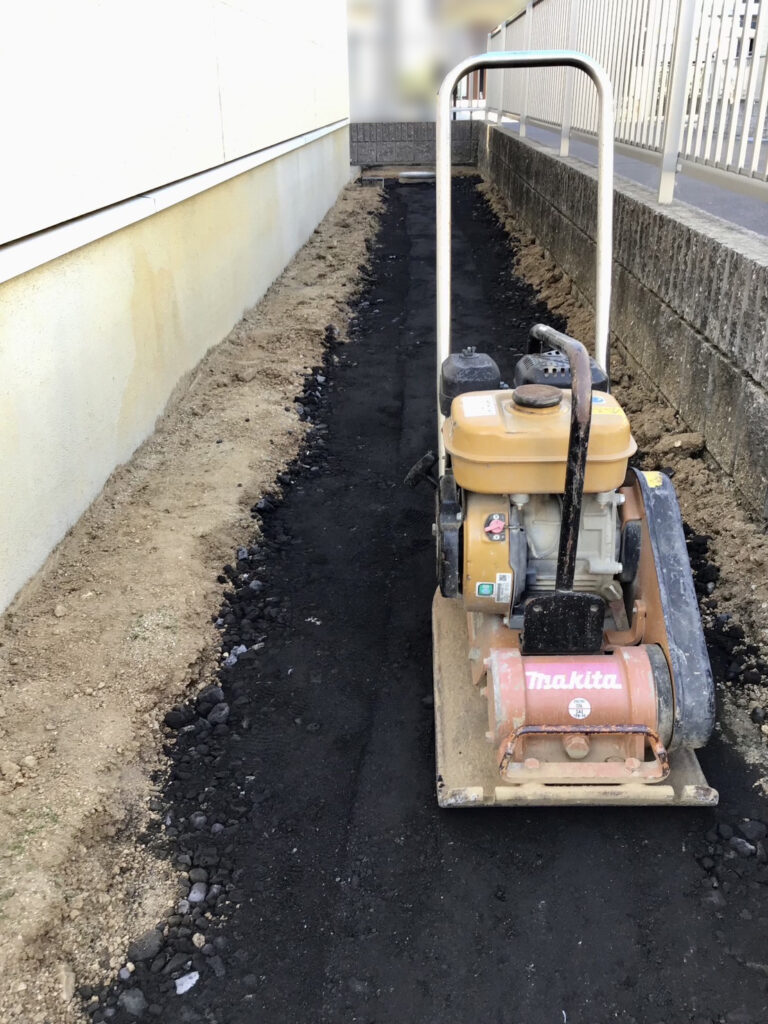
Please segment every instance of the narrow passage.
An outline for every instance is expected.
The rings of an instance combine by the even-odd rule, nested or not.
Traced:
[[[367,288],[359,304],[350,345],[330,344],[327,366],[318,368],[301,402],[315,424],[310,447],[282,483],[283,499],[261,502],[265,539],[231,567],[224,649],[263,641],[265,647],[222,672],[223,698],[231,710],[221,730],[198,725],[222,696],[211,692],[180,714],[187,726],[168,747],[173,767],[167,793],[173,842],[182,867],[196,867],[210,921],[182,906],[163,950],[110,991],[116,1021],[129,1021],[124,992],[140,987],[151,1012],[165,1022],[380,1024],[665,1024],[766,1021],[767,865],[729,853],[727,823],[757,812],[748,773],[722,740],[714,740],[704,767],[725,800],[718,812],[659,809],[440,811],[435,803],[429,613],[434,584],[431,492],[403,488],[405,471],[434,441],[434,189],[391,183]],[[508,240],[470,177],[455,179],[455,346],[474,344],[493,355],[507,373],[531,323],[546,316],[528,286],[514,277]],[[201,976],[185,995],[176,995],[176,979],[195,970]]]

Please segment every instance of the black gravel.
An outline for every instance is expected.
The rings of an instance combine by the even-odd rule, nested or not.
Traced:
[[[366,293],[357,306],[352,343],[343,347],[329,325],[324,363],[309,376],[296,405],[312,427],[306,448],[254,509],[264,540],[240,547],[223,571],[224,601],[216,620],[223,636],[220,682],[167,714],[169,776],[165,789],[166,832],[148,840],[167,845],[185,881],[185,895],[159,927],[135,939],[131,967],[86,1005],[93,1020],[289,1024],[471,1024],[744,1023],[768,1021],[766,809],[749,771],[719,735],[702,757],[710,781],[724,797],[717,811],[646,809],[563,809],[441,812],[435,804],[429,608],[433,586],[432,494],[404,490],[401,478],[434,440],[433,188],[391,185]],[[512,276],[509,243],[470,179],[455,180],[456,342],[491,352],[508,372],[530,324],[546,316],[528,287]],[[716,611],[717,570],[707,558],[707,539],[688,532],[688,540],[719,685],[744,686],[763,669],[739,625]]]

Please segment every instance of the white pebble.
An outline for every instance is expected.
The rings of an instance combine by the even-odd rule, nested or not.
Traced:
[[[196,984],[199,979],[199,972],[193,971],[175,980],[176,991],[177,995],[181,995],[187,992]]]

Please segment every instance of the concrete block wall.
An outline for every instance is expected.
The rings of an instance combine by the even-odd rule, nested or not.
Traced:
[[[352,123],[350,127],[350,164],[357,166],[417,165],[435,164],[435,122],[378,122],[374,123]],[[477,146],[481,126],[479,122],[465,121],[455,121],[452,127],[452,163],[459,165],[475,164],[477,159]]]
[[[614,254],[611,329],[620,344],[660,389],[691,429],[703,433],[708,450],[735,482],[745,504],[757,515],[768,519],[768,247],[762,237],[683,204],[662,208],[647,189],[622,179],[616,182],[614,209]],[[482,174],[500,188],[519,217],[590,301],[594,299],[596,200],[596,170],[580,161],[556,156],[552,151],[493,126],[483,127],[479,139],[478,163]]]

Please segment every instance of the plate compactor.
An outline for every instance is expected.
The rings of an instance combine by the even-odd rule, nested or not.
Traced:
[[[438,456],[426,457],[409,474],[412,483],[429,476],[436,488],[437,591],[433,606],[434,674],[438,802],[444,807],[526,804],[643,804],[714,805],[718,794],[708,786],[693,750],[706,744],[714,723],[714,690],[677,499],[666,475],[628,468],[636,447],[625,412],[610,392],[608,365],[612,167],[612,112],[609,82],[591,58],[564,50],[539,53],[487,53],[462,63],[445,78],[438,104]],[[450,98],[461,76],[480,67],[548,66],[560,63],[583,69],[597,85],[600,115],[595,360],[581,343],[541,323],[531,328],[528,352],[517,360],[508,388],[495,361],[472,347],[450,353]]]

